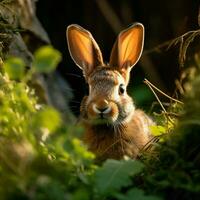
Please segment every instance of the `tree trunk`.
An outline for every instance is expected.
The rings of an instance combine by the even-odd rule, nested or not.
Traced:
[[[46,44],[50,44],[49,37],[36,16],[36,9],[35,0],[0,0],[0,65],[8,56],[16,56],[21,58],[26,62],[27,67],[31,67],[31,65],[33,58],[33,52],[39,47]],[[69,121],[73,120],[73,115],[69,108],[69,102],[72,97],[72,94],[69,86],[59,73],[55,72],[47,75],[37,75],[36,79],[31,84],[35,86],[36,93],[39,97],[41,102],[49,104],[55,107],[62,113],[64,118]]]

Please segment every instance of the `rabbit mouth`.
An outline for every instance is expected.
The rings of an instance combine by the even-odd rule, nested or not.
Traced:
[[[109,102],[105,108],[105,106],[100,108],[100,106],[99,108],[95,102],[94,103],[90,103],[87,108],[87,116],[88,120],[92,122],[92,123],[99,124],[111,124],[115,122],[118,118],[119,114],[119,110],[117,104],[113,103],[114,102]]]
[[[117,117],[108,116],[102,113],[101,113],[95,117],[91,118],[90,117],[90,121],[94,124],[113,124],[117,119],[116,120]]]
[[[104,113],[100,113],[99,116],[100,114],[99,118],[103,120],[104,119],[105,119]]]

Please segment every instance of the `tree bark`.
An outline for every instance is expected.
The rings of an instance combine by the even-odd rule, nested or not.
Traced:
[[[0,0],[0,64],[2,64],[5,59],[10,56],[16,56],[21,58],[26,62],[27,67],[31,67],[31,64],[33,60],[33,52],[39,47],[46,44],[50,44],[49,38],[46,32],[39,21],[36,15],[36,9],[35,0]],[[72,97],[72,94],[69,86],[67,82],[63,79],[59,73],[55,72],[54,73],[46,75],[41,74],[37,76],[31,84],[35,86],[36,93],[38,94],[41,102],[49,104],[57,108],[63,115],[64,119],[71,122],[73,115],[69,107],[69,102]]]

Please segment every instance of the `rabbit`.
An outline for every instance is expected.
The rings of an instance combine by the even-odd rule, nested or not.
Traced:
[[[88,149],[96,155],[96,159],[102,161],[106,159],[122,159],[126,156],[135,159],[143,148],[152,138],[150,128],[154,121],[140,109],[136,109],[132,98],[127,93],[126,88],[129,82],[130,76],[130,72],[133,67],[138,61],[142,53],[144,40],[144,26],[140,23],[136,23],[131,26],[120,33],[112,49],[109,63],[107,65],[103,60],[101,50],[96,42],[90,32],[78,25],[74,24],[68,26],[66,32],[68,48],[71,56],[75,63],[83,72],[84,77],[89,87],[89,95],[84,97],[81,103],[80,112],[80,122],[85,129],[83,140],[88,147]]]

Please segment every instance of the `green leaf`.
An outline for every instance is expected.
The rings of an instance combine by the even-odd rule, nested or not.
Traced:
[[[159,136],[165,134],[167,132],[166,127],[158,125],[155,125],[150,127],[151,131],[151,133],[155,136]]]
[[[19,80],[23,78],[25,70],[25,64],[23,60],[19,58],[13,57],[12,57],[5,61],[5,62],[3,66],[5,71],[8,75],[10,79]]]
[[[54,109],[50,107],[46,107],[45,109],[38,112],[35,116],[34,121],[34,125],[41,128],[46,128],[51,132],[55,131],[59,126],[61,123],[61,119],[59,113]]]
[[[161,198],[160,197],[152,196],[148,195],[150,196],[144,194],[144,191],[136,188],[132,188],[134,189],[130,189],[125,195],[121,194],[123,193],[115,195],[117,199],[118,200],[161,200]]]
[[[45,46],[40,48],[34,54],[35,59],[33,63],[33,69],[37,72],[42,73],[40,72],[48,73],[54,70],[56,70],[55,69],[60,61],[61,61],[61,53],[53,48],[54,47],[49,46]]]
[[[104,193],[112,192],[118,190],[123,187],[131,184],[131,180],[130,177],[136,174],[140,173],[143,168],[143,164],[141,162],[134,160],[123,160],[119,161],[115,160],[107,160],[103,165],[102,167],[97,170],[95,178],[95,182],[97,191],[101,194],[106,194]]]
[[[80,156],[84,158],[93,159],[94,157],[94,155],[90,152],[86,150],[85,145],[84,147],[81,141],[82,140],[76,139],[78,138],[73,138],[72,141],[72,143],[74,147],[74,149],[79,156],[82,155]]]

